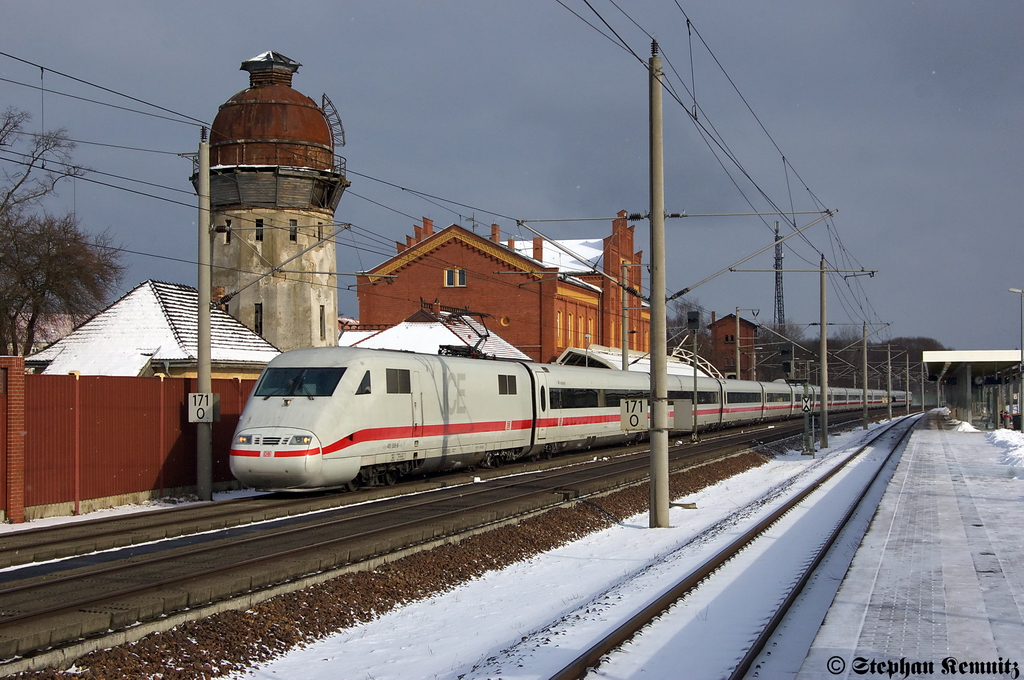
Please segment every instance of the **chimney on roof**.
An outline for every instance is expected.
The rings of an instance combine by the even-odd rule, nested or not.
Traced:
[[[500,226],[496,224],[491,224],[491,235],[490,239],[492,242],[500,244],[501,242],[501,231]]]
[[[713,311],[711,313],[711,325],[715,325],[714,324],[716,320],[716,313],[717,312]]]
[[[533,259],[543,262],[543,239],[540,237],[533,237]]]
[[[422,218],[423,224],[423,228],[424,236],[429,236],[434,233],[433,226],[433,220],[425,217]]]

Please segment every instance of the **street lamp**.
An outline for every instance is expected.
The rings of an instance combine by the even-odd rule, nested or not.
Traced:
[[[1024,410],[1021,409],[1023,393],[1022,395],[1022,379],[1024,379],[1024,290],[1010,287],[1009,292],[1021,295],[1021,344],[1020,348],[1021,354],[1018,377],[1017,394],[1018,392],[1017,405],[1017,414],[1022,416],[1022,429],[1024,429]]]

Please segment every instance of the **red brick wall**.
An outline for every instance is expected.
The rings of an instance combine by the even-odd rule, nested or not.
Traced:
[[[724,375],[735,373],[736,329],[735,314],[731,314],[716,321],[711,327],[711,353],[710,362]],[[750,380],[755,379],[752,367],[753,351],[756,341],[756,326],[741,317],[740,322],[740,346],[741,350],[739,379]]]
[[[602,290],[592,291],[564,282],[560,285],[577,289],[569,296],[559,295],[555,269],[543,269],[500,245],[500,230],[493,226],[489,240],[453,225],[435,235],[432,224],[426,219],[404,243],[397,243],[398,255],[372,270],[376,273],[395,275],[390,284],[379,278],[373,285],[362,285],[358,290],[360,324],[398,324],[420,309],[421,300],[491,315],[486,321],[488,328],[537,361],[552,362],[567,346],[586,347],[585,333],[591,333],[590,345],[618,346],[621,304],[620,287],[602,276],[582,277]],[[621,276],[621,260],[640,263],[642,253],[633,253],[633,229],[623,216],[613,222],[613,234],[604,240],[604,263],[609,275],[617,279]],[[649,323],[644,313],[630,311],[630,328],[640,331],[631,337],[633,349],[647,349],[645,342]],[[446,269],[466,269],[466,287],[445,286]],[[629,269],[630,283],[638,289],[642,271],[638,266]],[[573,314],[573,335],[568,337],[568,314]],[[560,342],[557,328],[559,311],[562,316],[562,333]],[[543,273],[503,274],[524,269]],[[640,306],[638,298],[631,298],[630,307]],[[359,283],[368,283],[373,277],[361,278]],[[592,303],[580,298],[593,297]]]
[[[0,377],[5,378],[4,393],[0,398],[4,402],[3,417],[4,448],[2,461],[4,474],[4,507],[8,521],[15,522],[23,522],[25,503],[24,491],[25,465],[25,386],[24,359],[20,357],[0,357]]]
[[[360,324],[398,324],[420,309],[420,299],[491,315],[486,321],[488,328],[537,360],[542,351],[544,333],[551,331],[540,319],[542,288],[530,274],[494,274],[495,271],[512,271],[510,264],[478,250],[459,239],[449,239],[425,255],[390,273],[397,275],[392,284],[381,282],[359,288]],[[449,287],[445,285],[445,269],[466,269],[466,287]]]

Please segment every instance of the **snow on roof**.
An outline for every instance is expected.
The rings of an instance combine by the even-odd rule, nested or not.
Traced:
[[[551,243],[544,242],[542,248],[542,257],[540,261],[547,267],[557,267],[560,272],[569,272],[580,273],[598,269],[603,253],[603,239],[591,240],[560,240],[556,243],[583,259],[574,258]],[[513,247],[521,255],[534,258],[533,241],[515,241]]]
[[[555,364],[600,366],[621,370],[621,349],[593,345],[588,349],[569,347],[555,360]],[[651,373],[651,364],[649,354],[629,349],[629,371]],[[692,376],[695,370],[691,364],[670,356],[667,360],[667,373],[673,375]],[[698,369],[696,374],[700,377],[708,377],[708,372]]]
[[[86,375],[138,376],[151,362],[195,362],[197,353],[198,321],[197,307],[198,297],[196,289],[182,285],[149,280],[141,284],[59,341],[28,358],[26,364],[38,365],[48,362],[43,372],[47,374],[64,374],[75,370]],[[212,309],[211,314],[211,357],[213,362],[264,364],[280,353],[277,349],[222,310]]]
[[[385,330],[377,331],[344,331],[338,345],[375,349],[395,349],[427,354],[437,354],[442,345],[465,345],[473,348],[481,337],[476,333],[487,334],[483,326],[475,321],[465,317],[451,318],[442,312],[442,320],[427,322],[403,322]],[[483,353],[494,357],[530,360],[528,356],[497,335],[491,333],[478,349]]]

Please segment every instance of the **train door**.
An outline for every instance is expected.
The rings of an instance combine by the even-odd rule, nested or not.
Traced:
[[[422,391],[420,384],[420,377],[418,372],[412,371],[410,376],[411,402],[412,438],[418,438],[422,436],[423,428],[423,417],[422,406],[423,402]]]
[[[547,430],[549,423],[549,419],[548,415],[550,406],[547,385],[547,375],[546,370],[542,369],[533,372],[534,377],[535,431],[535,443],[544,443],[547,439]]]

